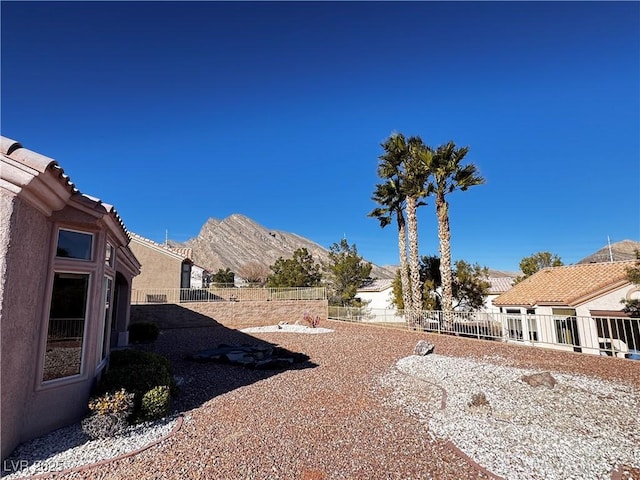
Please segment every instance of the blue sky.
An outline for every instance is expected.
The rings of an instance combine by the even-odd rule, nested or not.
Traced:
[[[222,218],[239,212],[272,229],[297,233],[327,247],[345,236],[368,259],[381,265],[398,263],[395,227],[382,228],[366,214],[376,206],[371,200],[381,142],[395,131],[420,136],[433,147],[451,140],[471,148],[467,157],[486,179],[486,184],[449,196],[453,258],[516,272],[520,259],[538,251],[551,251],[570,264],[606,245],[607,241],[640,240],[640,2],[12,2],[2,1],[1,132],[28,148],[56,159],[81,191],[114,204],[130,230],[162,243],[165,236],[180,242],[195,236],[208,217]],[[421,255],[439,251],[433,200],[418,211]]]

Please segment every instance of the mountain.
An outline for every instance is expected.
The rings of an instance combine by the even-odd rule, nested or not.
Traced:
[[[312,241],[296,234],[266,228],[253,220],[241,214],[234,214],[222,220],[212,218],[208,219],[202,227],[197,237],[193,238],[182,244],[175,244],[171,245],[192,248],[194,262],[214,272],[220,269],[228,268],[232,271],[237,271],[240,266],[250,262],[259,262],[267,266],[272,265],[279,257],[291,258],[294,251],[300,248],[306,248],[312,255],[316,262],[327,262],[329,258],[327,249]],[[372,272],[372,276],[380,278],[393,278],[395,273],[395,267],[382,267],[374,265]]]
[[[613,261],[635,260],[636,256],[636,250],[640,250],[640,242],[629,240],[623,240],[602,248],[596,252],[588,256],[577,262],[578,264],[589,263],[593,263],[610,262],[613,257]]]

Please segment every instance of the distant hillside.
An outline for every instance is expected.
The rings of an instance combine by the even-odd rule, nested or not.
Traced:
[[[614,261],[619,261],[632,260],[636,258],[635,250],[640,250],[640,242],[629,240],[625,240],[611,244],[611,251],[608,246],[605,246],[596,252],[588,256],[577,262],[578,264],[589,263],[597,263]]]
[[[272,265],[279,257],[288,258],[292,257],[294,251],[300,248],[307,248],[316,262],[328,261],[328,250],[314,242],[296,234],[275,230],[271,230],[240,214],[234,214],[222,220],[212,218],[208,219],[202,227],[197,237],[193,238],[182,244],[172,245],[192,248],[194,262],[214,272],[221,268],[229,268],[233,271],[237,271],[240,266],[249,262],[259,262],[267,266]],[[374,265],[372,276],[380,278],[393,278],[395,271],[395,267],[382,267]]]

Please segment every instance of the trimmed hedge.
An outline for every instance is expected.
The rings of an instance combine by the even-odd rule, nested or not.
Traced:
[[[111,353],[108,371],[103,375],[97,387],[97,393],[102,394],[123,389],[134,394],[134,406],[131,418],[134,422],[161,418],[169,412],[171,395],[175,390],[176,386],[173,377],[171,364],[168,359],[158,354],[131,349],[118,350]],[[156,406],[152,409],[148,406],[143,411],[143,397],[158,387],[165,387],[162,392],[166,391],[166,395],[161,396],[156,392],[150,396],[155,400],[150,403]]]
[[[152,343],[156,341],[160,333],[160,329],[157,324],[150,322],[141,322],[139,323],[134,323],[129,326],[129,341],[132,343]]]
[[[141,405],[141,413],[140,417],[144,420],[150,420],[164,417],[169,414],[170,406],[170,388],[167,386],[158,386],[146,392],[142,398]]]

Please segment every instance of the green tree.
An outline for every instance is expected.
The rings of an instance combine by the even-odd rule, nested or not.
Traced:
[[[225,269],[220,268],[216,273],[211,274],[210,279],[211,283],[217,286],[226,286],[233,285],[235,280],[235,273],[233,272],[228,267]]]
[[[487,267],[481,267],[478,263],[470,264],[462,260],[455,261],[455,278],[453,291],[453,295],[456,303],[453,308],[461,308],[466,311],[472,310],[476,310],[483,307],[491,285],[488,280],[489,275],[489,271]]]
[[[517,283],[545,268],[561,266],[564,264],[558,255],[545,251],[543,252],[538,252],[522,259],[519,264],[521,270],[523,275],[516,278],[514,283]]]
[[[457,190],[464,191],[473,186],[483,184],[484,180],[479,174],[475,165],[471,164],[463,166],[461,163],[469,151],[469,147],[456,148],[455,143],[451,141],[438,147],[435,152],[430,152],[426,149],[422,149],[421,156],[430,174],[427,189],[427,194],[433,194],[435,198],[435,206],[438,223],[438,233],[441,263],[440,268],[442,280],[442,308],[444,315],[445,328],[451,328],[451,312],[453,308],[453,273],[451,255],[449,205],[446,196]]]
[[[304,287],[319,286],[322,277],[320,265],[314,261],[312,256],[306,248],[300,248],[293,252],[293,257],[289,259],[278,258],[274,264],[270,266],[272,272],[267,278],[266,286],[270,287]]]
[[[488,280],[488,267],[482,267],[478,264],[471,264],[462,260],[457,260],[453,272],[453,308],[467,311],[479,309],[483,306],[490,287]],[[420,279],[423,292],[423,310],[442,310],[442,285],[440,263],[440,258],[436,256],[422,256],[420,260]],[[396,305],[402,300],[401,286],[396,278],[393,285],[393,300]]]
[[[354,301],[357,290],[370,275],[372,268],[372,264],[363,260],[358,254],[356,244],[350,245],[346,239],[342,239],[339,243],[334,243],[329,250],[329,263],[324,267],[328,274],[328,281],[331,293],[329,299],[329,303],[333,305],[348,306],[354,306],[357,302]]]
[[[640,286],[640,250],[635,250],[636,257],[636,261],[634,265],[626,268],[627,278],[628,280],[637,286]],[[640,318],[640,299],[625,299],[620,302],[624,305],[623,311],[627,313],[634,318]]]

